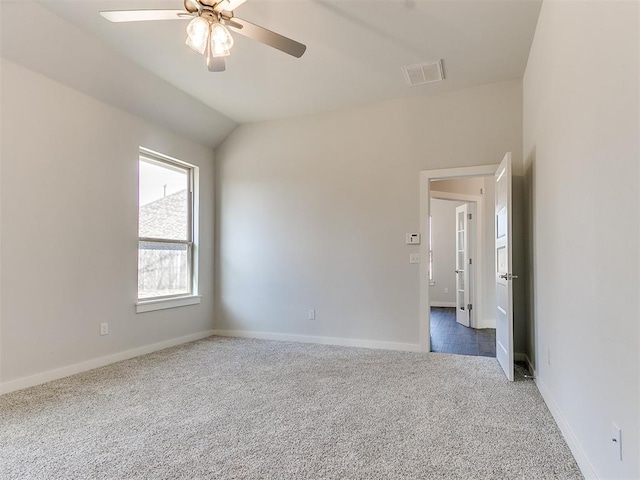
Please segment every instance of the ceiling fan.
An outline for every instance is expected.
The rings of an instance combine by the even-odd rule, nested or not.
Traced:
[[[306,51],[306,46],[300,43],[269,30],[234,16],[233,11],[247,0],[184,0],[184,10],[143,10],[105,11],[99,12],[103,17],[112,22],[156,21],[161,20],[191,20],[187,27],[187,37],[186,44],[194,50],[205,56],[208,70],[212,72],[220,72],[225,70],[225,62],[224,57],[229,55],[234,42],[229,29],[270,46],[299,59]]]

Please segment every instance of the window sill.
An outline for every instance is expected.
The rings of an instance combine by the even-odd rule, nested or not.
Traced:
[[[159,299],[141,300],[136,303],[136,313],[141,313],[165,309],[174,308],[191,305],[200,304],[201,300],[201,296],[197,295],[190,296]]]

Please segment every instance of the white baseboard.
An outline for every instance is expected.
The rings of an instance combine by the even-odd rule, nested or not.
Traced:
[[[556,422],[576,461],[582,473],[586,479],[599,479],[587,456],[574,433],[548,389],[542,380],[536,377],[535,381],[540,393]]]
[[[480,329],[491,328],[495,329],[496,327],[496,322],[494,318],[481,318],[477,320],[477,324],[474,328]]]
[[[421,351],[419,344],[400,343],[335,337],[314,336],[265,332],[234,330],[214,330],[213,335],[229,337],[252,338],[270,340],[332,345],[377,349],[401,351],[416,352]]]
[[[57,369],[26,377],[21,378],[0,384],[0,394],[4,394],[49,382],[55,380],[125,360],[157,351],[182,344],[187,343],[209,337],[213,335],[213,331],[205,331],[176,338],[153,344],[82,362]]]
[[[430,304],[431,307],[450,307],[454,308],[456,307],[456,303],[454,302],[441,302],[434,301],[430,302]]]

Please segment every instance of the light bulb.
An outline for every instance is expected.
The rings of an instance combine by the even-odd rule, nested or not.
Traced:
[[[189,24],[187,28],[187,35],[186,44],[191,48],[201,54],[205,53],[206,46],[210,38],[211,26],[207,20],[201,17],[195,17]]]
[[[227,28],[220,23],[214,23],[211,27],[211,40],[212,56],[217,57],[224,56],[228,56],[230,52],[229,51],[234,43],[233,38]]]

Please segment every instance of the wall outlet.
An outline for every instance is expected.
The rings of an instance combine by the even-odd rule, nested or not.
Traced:
[[[101,336],[108,335],[109,333],[108,322],[104,322],[100,324],[100,334]]]
[[[316,316],[315,309],[310,309],[308,312],[308,319],[311,320],[315,320]]]
[[[444,294],[448,294],[449,293],[449,289],[448,288],[444,288]]]
[[[551,351],[549,348],[547,351],[547,362],[550,367],[551,364]]]
[[[611,440],[612,440],[614,450],[614,454],[618,460],[622,461],[622,441],[621,428],[614,423],[612,423],[612,436]]]
[[[418,253],[414,253],[416,254],[410,254],[409,264],[419,264],[421,260],[420,254]]]

